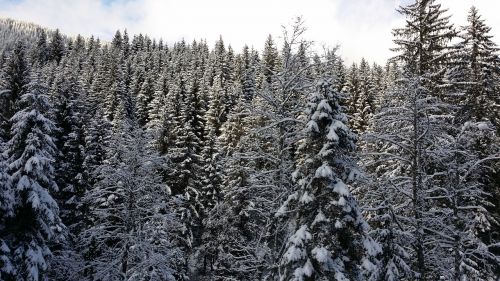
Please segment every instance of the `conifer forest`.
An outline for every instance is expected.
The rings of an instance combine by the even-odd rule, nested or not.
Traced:
[[[468,8],[466,26],[451,25],[448,11],[436,0],[414,0],[396,10],[405,20],[392,31],[393,57],[381,66],[368,58],[347,65],[336,48],[318,48],[306,37],[307,22],[300,17],[284,27],[280,37],[268,36],[260,49],[246,47],[236,51],[220,37],[213,47],[204,40],[168,44],[143,34],[131,35],[120,29],[109,42],[95,37],[71,37],[62,32],[11,19],[0,19],[0,280],[5,281],[216,281],[438,281],[500,281],[500,54],[488,24],[475,7]]]

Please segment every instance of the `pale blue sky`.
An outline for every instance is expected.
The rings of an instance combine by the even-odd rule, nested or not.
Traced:
[[[245,43],[260,49],[268,33],[278,38],[282,26],[290,23],[295,16],[302,15],[308,28],[306,35],[308,39],[315,41],[318,48],[323,45],[330,46],[341,44],[341,53],[348,62],[356,61],[363,57],[383,64],[391,54],[389,49],[392,45],[391,29],[403,24],[401,17],[395,12],[395,7],[412,0],[244,0],[51,0],[0,0],[0,16],[37,23],[50,28],[57,28],[70,35],[80,34],[87,36],[94,34],[105,40],[110,39],[116,30],[127,28],[130,34],[142,32],[156,38],[162,38],[169,43],[184,38],[188,40],[204,38],[211,44],[221,35],[226,43],[230,43],[238,51]],[[500,36],[500,18],[496,15],[500,4],[498,0],[440,0],[443,6],[450,9],[453,23],[463,24],[470,6],[475,5],[491,27],[498,43]]]

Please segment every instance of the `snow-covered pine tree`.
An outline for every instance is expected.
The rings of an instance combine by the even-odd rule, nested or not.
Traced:
[[[352,128],[356,133],[361,135],[366,131],[369,124],[372,118],[374,110],[374,100],[373,85],[371,79],[371,70],[369,65],[367,61],[363,58],[360,63],[358,71],[358,87],[357,91],[353,93],[354,98],[352,106],[353,106],[352,118],[351,122],[352,124]],[[352,71],[355,71],[355,67]]]
[[[458,109],[454,118],[456,129],[452,132],[454,142],[449,149],[457,152],[449,160],[454,165],[457,176],[448,180],[451,190],[457,187],[459,181],[464,180],[463,184],[467,185],[470,190],[456,192],[459,198],[464,193],[475,194],[473,202],[467,201],[467,205],[476,205],[474,211],[468,212],[482,218],[483,224],[478,226],[472,222],[468,222],[471,218],[460,214],[458,221],[471,228],[466,239],[463,234],[458,236],[459,241],[463,239],[476,246],[479,238],[487,245],[500,241],[500,237],[494,237],[499,228],[498,218],[500,218],[499,211],[493,207],[500,197],[497,183],[499,162],[491,161],[484,162],[480,159],[487,159],[499,152],[498,141],[499,124],[498,119],[499,98],[498,91],[500,85],[498,48],[489,33],[492,29],[487,26],[476,8],[472,7],[469,12],[466,26],[462,27],[459,41],[454,47],[452,67],[447,74],[450,92],[454,94],[450,99]],[[473,161],[481,163],[466,180],[457,175],[464,172],[464,166]],[[453,271],[456,275],[467,272],[466,267],[459,270],[457,266]],[[500,255],[500,247],[493,247],[489,250],[495,255]],[[464,199],[456,201],[455,205],[464,203]],[[489,261],[479,263],[486,268]],[[478,268],[473,265],[469,265],[473,270]],[[491,129],[497,133],[486,133]],[[481,271],[492,274],[487,269]],[[463,253],[464,260],[468,252]],[[471,243],[471,239],[475,239],[475,243]],[[483,130],[477,130],[478,125]],[[497,266],[496,273],[500,271]],[[484,256],[485,252],[479,255]]]
[[[280,65],[279,60],[279,54],[273,39],[271,35],[269,35],[265,43],[264,48],[262,54],[260,71],[259,76],[259,87],[263,87],[265,85],[271,85],[273,82],[272,76],[277,72]]]
[[[84,93],[78,77],[75,61],[69,61],[65,58],[63,58],[58,68],[57,74],[50,91],[54,106],[53,114],[58,127],[57,138],[55,142],[59,152],[56,158],[56,171],[57,177],[56,181],[60,190],[56,197],[60,200],[61,216],[64,223],[69,227],[80,221],[77,207],[81,198],[85,192],[82,179],[83,175],[83,163],[85,158],[83,144],[84,146],[83,125],[83,108],[82,100]]]
[[[151,109],[151,103],[153,99],[154,89],[154,85],[150,74],[145,74],[144,80],[141,84],[139,92],[137,96],[137,114],[139,121],[140,125],[142,126],[146,125],[149,121],[149,114],[148,114]]]
[[[48,46],[49,52],[48,56],[50,60],[56,61],[58,63],[60,62],[66,51],[65,41],[58,28],[55,31],[51,33],[51,38],[50,42]]]
[[[78,56],[63,57],[57,68],[56,76],[50,88],[49,93],[53,102],[51,113],[58,127],[55,137],[55,142],[58,152],[55,156],[55,180],[59,188],[58,192],[53,196],[59,204],[61,221],[67,226],[68,232],[65,239],[60,243],[54,244],[53,249],[54,256],[51,262],[51,279],[60,280],[78,280],[78,275],[74,273],[79,270],[78,267],[82,266],[81,260],[75,247],[75,236],[86,226],[82,202],[82,198],[91,180],[84,177],[85,144],[83,115],[84,110],[82,101],[85,93],[78,77]]]
[[[123,50],[122,49],[123,43],[123,39],[120,30],[117,30],[111,42],[111,47],[119,51]]]
[[[436,0],[416,0],[415,2],[406,6],[399,7],[398,12],[406,18],[406,23],[404,27],[393,29],[394,42],[397,46],[391,50],[397,53],[393,60],[400,62],[407,72],[421,76],[426,76],[423,82],[430,92],[431,96],[437,96],[443,99],[444,89],[440,89],[438,86],[443,84],[443,78],[445,74],[446,64],[450,58],[450,52],[448,43],[456,36],[456,32],[453,27],[449,22],[449,16],[445,15],[447,9],[442,9],[440,4],[436,3]]]
[[[289,217],[294,232],[288,239],[285,250],[282,254],[279,274],[280,280],[374,280],[372,275],[376,262],[375,257],[379,251],[379,246],[368,236],[368,226],[362,217],[355,198],[350,193],[348,185],[360,174],[353,153],[355,149],[355,136],[347,126],[347,118],[340,104],[340,97],[334,90],[332,81],[327,75],[323,75],[317,80],[315,90],[310,94],[305,113],[306,117],[304,131],[298,150],[297,168],[292,176],[296,184],[293,192],[278,211],[278,215]]]
[[[148,114],[149,121],[146,127],[151,140],[151,146],[155,148],[163,156],[167,151],[168,146],[167,142],[167,138],[169,134],[167,124],[168,112],[174,110],[168,107],[167,100],[167,94],[169,91],[169,73],[166,71],[163,72],[155,84],[155,89]]]
[[[18,103],[19,110],[10,120],[12,126],[10,139],[7,145],[9,171],[12,176],[12,185],[15,193],[14,216],[8,220],[5,230],[5,239],[12,252],[12,259],[16,271],[15,280],[47,280],[47,272],[51,255],[49,244],[57,238],[59,232],[64,231],[64,227],[59,217],[59,208],[51,193],[59,190],[55,181],[53,163],[56,150],[53,138],[56,128],[54,123],[49,117],[50,103],[44,87],[37,76],[33,75],[26,91],[21,97]]]
[[[116,121],[109,145],[106,148],[106,158],[96,171],[98,180],[94,186],[85,196],[85,200],[91,206],[89,213],[92,222],[91,226],[83,231],[80,237],[80,245],[84,251],[91,251],[86,267],[85,274],[92,280],[176,280],[175,276],[180,272],[179,266],[182,255],[173,237],[174,230],[180,226],[169,204],[170,199],[167,187],[161,183],[161,177],[158,172],[161,165],[158,154],[148,150],[147,142],[144,137],[142,130],[136,127],[133,122],[125,117],[121,117]]]
[[[214,79],[214,83],[209,93],[209,100],[208,109],[205,115],[204,141],[203,148],[201,152],[202,160],[204,162],[203,171],[203,182],[204,196],[206,211],[209,211],[217,202],[220,191],[219,189],[220,185],[221,177],[217,161],[220,147],[217,147],[217,138],[221,133],[221,129],[224,123],[221,119],[225,110],[224,99],[227,95],[224,89],[224,82],[218,74]]]
[[[390,103],[390,94],[395,88],[396,83],[402,76],[402,68],[396,63],[398,62],[390,61],[386,64],[384,71],[385,73],[383,81],[382,91],[377,93],[375,104],[376,104],[377,109],[376,113],[380,112],[384,108]]]
[[[500,86],[500,72],[498,71],[500,62],[498,55],[498,46],[492,41],[491,28],[487,26],[476,8],[472,7],[469,12],[467,19],[468,24],[463,26],[459,35],[460,40],[454,47],[454,58],[453,62],[454,68],[449,71],[448,76],[450,83],[463,93],[458,100],[457,104],[462,107],[460,113],[461,120],[474,118],[473,119],[478,121],[490,119],[497,128],[500,126],[499,107],[499,100],[498,89]]]
[[[245,280],[272,278],[271,273],[276,270],[279,252],[283,247],[286,224],[280,224],[279,219],[274,218],[274,214],[284,199],[291,182],[286,175],[293,171],[293,141],[296,131],[296,118],[301,103],[300,94],[306,82],[304,76],[307,69],[302,69],[296,51],[302,41],[303,25],[295,25],[291,33],[285,34],[284,58],[271,79],[274,85],[264,82],[264,88],[257,91],[253,99],[245,105],[246,97],[239,96],[238,108],[234,108],[230,117],[231,122],[223,125],[223,134],[217,142],[222,146],[219,150],[222,154],[221,161],[224,165],[222,202],[213,209],[207,221],[210,231],[216,233],[212,249],[215,257],[212,274],[218,278],[238,278]],[[227,234],[216,229],[229,229]],[[218,242],[227,244],[221,247],[216,247]],[[246,115],[244,122],[241,114]],[[264,64],[259,67],[265,68]]]
[[[445,161],[449,163],[448,167],[446,184],[441,196],[446,200],[447,208],[441,215],[445,217],[444,222],[438,230],[440,235],[435,239],[453,254],[449,256],[438,256],[438,261],[449,260],[439,265],[441,277],[447,280],[472,280],[479,277],[484,280],[490,280],[499,274],[500,266],[500,255],[494,251],[498,246],[490,239],[483,239],[482,234],[490,231],[494,219],[487,208],[491,205],[489,198],[490,194],[484,191],[484,172],[491,169],[491,162],[500,161],[500,148],[497,144],[480,154],[474,153],[477,143],[490,141],[495,138],[495,131],[490,122],[486,121],[475,122],[471,121],[455,129],[458,132],[453,132],[451,143],[442,143],[445,150]]]
[[[132,57],[133,61],[131,65],[131,75],[129,91],[132,96],[135,100],[137,117],[140,125],[143,126],[147,124],[149,118],[148,113],[151,108],[151,103],[154,93],[154,81],[156,81],[157,74],[154,68],[156,63],[161,63],[153,59],[154,53],[150,52],[142,52]],[[123,51],[120,51],[121,55],[123,56]]]
[[[122,50],[125,57],[126,58],[128,58],[130,53],[130,43],[129,36],[127,30],[124,30],[122,40]]]
[[[460,107],[457,117],[462,123],[468,121],[477,122],[486,121],[490,121],[496,129],[496,135],[499,136],[500,132],[500,120],[499,116],[500,100],[499,90],[500,85],[499,58],[498,54],[499,48],[493,41],[490,28],[481,17],[478,10],[473,6],[468,13],[468,24],[463,27],[459,36],[461,40],[455,45],[456,50],[453,63],[454,67],[448,72],[449,82],[452,88],[456,93],[460,93],[459,98],[454,100],[456,105]],[[484,175],[485,184],[484,188],[488,193],[492,194],[492,200],[497,206],[500,201],[500,191],[497,182],[500,177],[499,168],[492,163],[492,170]],[[488,143],[480,142],[474,149],[475,153],[485,156],[484,151],[490,148],[494,141]],[[490,208],[489,209],[496,213],[497,220],[500,220],[500,209]],[[500,233],[500,225],[493,228],[492,234],[495,232]],[[496,252],[500,253],[500,249]],[[500,239],[497,234],[497,239]]]
[[[83,161],[83,171],[82,184],[85,188],[86,191],[90,189],[95,184],[97,180],[95,176],[97,168],[102,164],[105,158],[105,146],[108,145],[111,125],[104,116],[103,110],[97,110],[90,120],[86,120],[83,126],[84,140],[84,153],[85,157]],[[86,211],[87,206],[83,205],[82,208]]]
[[[95,40],[92,35],[87,41],[85,50],[83,50],[81,55],[84,59],[82,63],[82,69],[81,78],[82,82],[86,89],[89,94],[88,95],[92,94],[92,89],[94,78],[100,77],[97,72],[98,61],[100,49],[100,40]]]
[[[382,151],[374,153],[376,159],[371,162],[381,166],[379,182],[374,188],[394,188],[404,195],[368,202],[371,208],[375,210],[381,206],[386,206],[386,210],[406,210],[399,213],[395,223],[400,223],[404,235],[411,235],[411,239],[400,237],[392,241],[411,241],[411,258],[406,260],[416,274],[413,278],[420,280],[427,280],[433,276],[440,276],[439,261],[447,252],[436,240],[436,231],[443,223],[440,213],[445,210],[440,203],[438,192],[444,181],[442,172],[447,169],[443,161],[440,148],[434,145],[437,141],[447,137],[450,116],[443,114],[449,112],[450,107],[443,102],[445,92],[441,86],[448,57],[447,44],[453,37],[455,33],[440,5],[433,0],[417,0],[414,4],[399,8],[399,12],[406,17],[406,26],[393,31],[397,47],[392,50],[397,52],[395,59],[403,65],[404,75],[385,106],[374,120],[374,129],[376,133],[372,135],[376,147],[383,147]],[[391,247],[386,247],[383,254],[386,254]]]
[[[107,105],[104,101],[106,95],[102,94],[106,91],[109,90],[110,84],[108,76],[109,63],[109,56],[104,52],[107,50],[101,50],[99,46],[94,46],[90,45],[93,41],[89,41],[89,50],[88,59],[85,65],[84,78],[84,82],[89,89],[88,94],[85,99],[86,118],[90,120],[98,110],[105,111],[107,106]]]
[[[353,63],[349,68],[347,72],[345,86],[342,90],[348,94],[348,98],[346,102],[347,108],[347,113],[349,117],[351,124],[354,119],[353,117],[356,113],[356,105],[359,98],[360,87],[359,68],[357,64]]]
[[[107,56],[107,63],[105,81],[106,85],[102,92],[104,105],[105,115],[107,119],[111,122],[116,118],[119,110],[124,110],[124,113],[130,118],[135,115],[132,103],[133,96],[127,90],[127,85],[126,83],[127,79],[125,69],[125,62],[122,52],[112,52],[108,50],[103,53],[103,56]],[[120,107],[124,105],[124,108]]]
[[[202,169],[202,163],[200,158],[201,144],[197,136],[193,122],[194,114],[197,114],[192,105],[193,95],[187,92],[185,78],[185,73],[181,71],[175,77],[167,95],[167,101],[169,108],[167,108],[166,126],[168,128],[168,135],[165,141],[168,143],[166,156],[169,161],[166,176],[167,183],[172,192],[172,194],[182,198],[182,204],[175,208],[183,228],[179,229],[182,235],[183,246],[186,253],[185,257],[187,269],[190,274],[195,274],[199,267],[197,261],[195,265],[188,265],[193,257],[197,252],[203,230],[202,227],[202,213],[203,211],[201,183]],[[175,106],[170,108],[171,105]]]
[[[387,97],[392,101],[376,115],[374,121],[374,132],[367,135],[370,143],[366,165],[378,182],[366,188],[365,202],[372,225],[381,236],[375,238],[386,241],[383,255],[388,261],[398,260],[397,269],[394,273],[399,272],[394,278],[401,278],[409,274],[405,264],[409,264],[416,275],[412,277],[427,280],[428,276],[439,276],[438,261],[446,255],[445,251],[437,241],[437,231],[444,222],[441,213],[447,208],[437,203],[441,197],[438,196],[440,187],[443,183],[443,162],[442,154],[444,146],[433,146],[432,144],[448,138],[447,130],[449,125],[446,118],[442,118],[442,113],[451,110],[437,98],[430,96],[428,88],[422,85],[422,77],[415,77],[406,72],[407,76],[399,80],[396,87]],[[414,248],[408,257],[402,250],[395,251],[390,249]],[[391,240],[387,241],[387,233],[384,227],[388,227],[387,231],[391,231]],[[416,256],[416,262],[412,261]]]
[[[242,86],[242,93],[248,101],[252,100],[255,94],[256,88],[256,73],[257,63],[256,58],[254,54],[255,51],[248,48],[248,46],[244,46],[241,56],[242,63],[240,72],[241,72],[240,82]]]
[[[48,60],[49,52],[47,41],[47,36],[45,31],[42,27],[37,30],[37,39],[30,52],[30,56],[32,64],[33,63],[35,63],[40,66],[45,64]]]
[[[266,198],[274,192],[263,188],[256,193],[257,187],[249,188],[249,179],[252,168],[248,165],[253,161],[246,157],[248,152],[253,150],[247,146],[253,142],[247,136],[249,129],[249,103],[244,95],[240,95],[238,102],[231,112],[228,119],[221,128],[221,134],[217,141],[218,154],[220,154],[218,165],[223,168],[221,190],[221,198],[217,205],[212,209],[205,220],[204,246],[210,258],[207,265],[210,270],[206,274],[208,280],[259,280],[268,273],[266,268],[269,256],[269,248],[263,240],[258,238],[268,230],[261,227],[266,218],[260,213]]]
[[[15,201],[14,192],[12,188],[11,177],[8,172],[8,168],[5,151],[5,143],[0,139],[0,156],[0,279],[6,280],[15,274],[15,269],[12,263],[12,253],[8,244],[4,240],[7,234],[6,232],[6,223],[14,214],[14,205]]]
[[[211,271],[217,268],[217,258],[219,246],[216,241],[220,233],[224,227],[213,220],[220,221],[216,214],[221,209],[215,210],[222,201],[223,167],[223,153],[227,148],[219,139],[226,128],[235,125],[233,120],[228,124],[229,120],[221,124],[219,129],[216,128],[218,118],[224,110],[223,105],[218,97],[212,97],[209,104],[209,108],[206,115],[205,138],[204,146],[201,154],[204,162],[202,185],[202,201],[204,208],[203,222],[204,226],[203,240],[204,262],[204,271]],[[232,107],[229,116],[230,119],[237,109],[241,109],[239,102],[237,107]],[[216,80],[214,89],[220,91],[221,87],[216,85],[221,82]],[[241,87],[235,94],[240,98],[242,97]]]
[[[10,119],[17,111],[17,107],[18,101],[23,94],[25,93],[27,85],[29,81],[29,68],[25,52],[25,44],[21,41],[17,41],[13,50],[9,53],[4,64],[4,66],[1,72],[0,81],[0,135],[5,142],[9,139],[10,129]]]

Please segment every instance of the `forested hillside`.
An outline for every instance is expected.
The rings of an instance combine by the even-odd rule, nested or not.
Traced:
[[[445,11],[436,0],[419,0],[398,10],[407,21],[393,32],[395,57],[382,66],[370,62],[370,57],[347,66],[334,48],[320,52],[307,38],[306,25],[299,17],[278,39],[268,36],[261,51],[247,47],[235,51],[221,38],[211,47],[204,40],[166,44],[141,34],[130,37],[126,31],[117,31],[111,42],[102,42],[98,38],[68,37],[57,31],[1,19],[0,25],[0,280],[10,281],[69,280],[141,280],[352,280],[389,281],[476,280],[497,281],[500,275],[500,57],[489,28],[477,9],[470,8],[466,26],[452,26]]]

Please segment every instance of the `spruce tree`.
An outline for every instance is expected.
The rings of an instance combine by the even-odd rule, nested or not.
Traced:
[[[362,217],[355,198],[351,195],[348,185],[360,174],[353,156],[355,136],[346,125],[347,119],[339,102],[339,96],[334,91],[331,79],[324,77],[316,81],[316,89],[310,95],[305,113],[306,117],[305,121],[304,136],[301,140],[298,152],[297,168],[292,176],[296,185],[293,191],[277,214],[289,216],[294,233],[289,237],[281,259],[280,280],[370,280],[373,274],[375,258],[380,248],[368,235],[368,226]]]
[[[500,85],[500,74],[498,70],[499,62],[497,45],[493,42],[490,34],[491,28],[487,26],[476,8],[472,7],[469,12],[467,19],[468,23],[459,34],[460,42],[455,45],[454,60],[453,62],[454,68],[448,72],[448,76],[450,83],[454,85],[458,91],[463,92],[457,104],[462,107],[459,113],[461,120],[473,119],[478,121],[487,120],[491,120],[497,128],[500,126],[498,112],[497,108],[499,103],[498,93],[498,88]]]
[[[16,113],[18,109],[17,105],[20,98],[26,91],[29,80],[29,68],[25,53],[25,46],[22,41],[18,41],[12,51],[8,56],[1,73],[0,82],[0,100],[1,104],[0,109],[0,134],[5,142],[8,140],[10,132],[10,118]]]
[[[66,50],[65,42],[63,37],[60,32],[57,28],[51,35],[51,39],[48,47],[49,49],[49,59],[57,62],[58,63],[60,62],[62,58],[65,54]]]
[[[394,59],[402,64],[404,73],[393,93],[387,106],[374,121],[375,131],[373,143],[386,144],[383,153],[374,153],[376,159],[374,163],[384,164],[379,188],[395,188],[409,197],[408,213],[403,214],[396,222],[404,220],[409,224],[402,226],[404,234],[411,235],[414,261],[412,268],[419,280],[427,280],[432,276],[440,276],[438,262],[434,260],[445,255],[446,250],[436,240],[435,232],[443,222],[438,214],[444,210],[433,198],[438,195],[439,188],[447,179],[437,176],[447,168],[442,161],[442,150],[433,144],[442,138],[447,138],[450,119],[445,114],[452,109],[445,103],[446,93],[443,79],[449,57],[448,43],[455,35],[455,31],[448,21],[449,17],[444,16],[445,11],[433,0],[418,0],[408,6],[400,7],[398,11],[407,19],[405,27],[393,30],[397,47],[393,49],[398,53]],[[393,197],[396,201],[386,201],[394,210],[404,204],[406,197]],[[369,203],[379,207],[382,202],[377,201]],[[394,241],[405,241],[403,236]]]
[[[59,189],[55,181],[53,164],[56,148],[53,137],[56,127],[49,114],[50,105],[45,88],[36,76],[32,77],[26,93],[21,96],[19,103],[20,110],[10,119],[12,124],[11,137],[7,145],[9,171],[12,176],[12,183],[15,193],[14,215],[7,223],[4,230],[6,234],[5,238],[12,252],[12,259],[16,269],[16,275],[15,280],[47,280],[47,272],[51,255],[49,244],[55,241],[59,233],[65,229],[59,217],[59,207],[51,195]]]
[[[0,278],[6,280],[15,274],[15,269],[12,263],[12,253],[8,244],[8,241],[4,241],[6,235],[5,231],[6,223],[14,214],[14,204],[15,202],[14,191],[12,187],[11,177],[8,171],[8,167],[6,159],[5,148],[5,144],[0,140],[0,148],[2,152],[0,155]]]
[[[31,51],[31,60],[33,63],[37,63],[39,65],[44,65],[47,61],[49,55],[48,50],[47,37],[46,33],[44,29],[40,28],[37,32],[38,33],[38,37],[36,42]]]
[[[61,217],[64,223],[69,227],[75,227],[81,220],[81,213],[78,209],[85,190],[83,177],[84,147],[83,122],[83,107],[82,100],[84,93],[76,72],[74,61],[68,61],[65,57],[61,62],[58,72],[55,78],[50,91],[54,104],[53,114],[58,127],[56,145],[60,153],[55,157],[57,161],[55,165],[57,177],[56,181],[60,189],[56,197],[60,201],[61,213]]]
[[[105,159],[96,171],[97,182],[85,196],[84,200],[89,204],[89,214],[92,224],[80,234],[80,245],[89,258],[86,262],[86,275],[93,280],[172,280],[181,272],[179,267],[182,254],[175,243],[174,230],[180,226],[169,204],[168,191],[165,185],[161,185],[161,178],[157,171],[162,164],[156,153],[149,152],[142,131],[122,113],[116,121],[109,144],[106,148]]]

